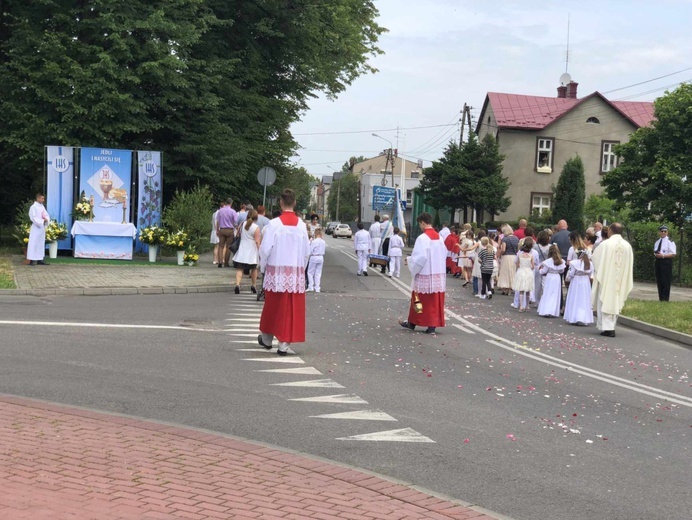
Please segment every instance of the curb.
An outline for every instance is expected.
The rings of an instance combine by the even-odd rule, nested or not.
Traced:
[[[55,295],[64,296],[92,296],[115,295],[138,295],[175,294],[209,293],[226,292],[232,292],[235,285],[225,285],[215,286],[179,287],[172,286],[158,287],[123,287],[101,288],[69,288],[35,289],[4,289],[0,290],[0,297],[5,296],[51,296]]]
[[[632,318],[627,317],[620,315],[618,318],[617,323],[629,328],[633,329],[676,342],[687,348],[692,348],[692,335],[687,334],[675,331],[651,324]]]

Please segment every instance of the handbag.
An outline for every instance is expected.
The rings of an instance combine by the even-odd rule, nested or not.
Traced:
[[[239,249],[241,239],[240,236],[237,236],[230,245],[229,248],[232,253],[235,254]]]

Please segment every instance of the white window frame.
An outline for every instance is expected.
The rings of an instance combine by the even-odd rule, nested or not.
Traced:
[[[539,215],[542,215],[545,210],[551,210],[552,204],[552,195],[548,193],[544,193],[532,192],[531,195],[531,215],[535,209],[538,209]],[[538,203],[536,203],[536,199],[539,199]],[[545,200],[547,200],[547,205],[545,204]]]
[[[553,166],[555,138],[538,137],[536,147],[536,158],[535,171],[542,173],[551,173]]]
[[[614,146],[621,144],[619,141],[602,141],[601,156],[601,173],[606,173],[612,170],[617,167],[618,163],[618,157],[614,150]]]

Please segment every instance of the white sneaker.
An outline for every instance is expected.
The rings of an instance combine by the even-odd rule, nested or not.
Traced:
[[[479,298],[483,299],[487,299],[487,296],[485,295],[479,295]]]
[[[392,273],[388,274],[388,277],[392,278],[394,276],[391,274]]]

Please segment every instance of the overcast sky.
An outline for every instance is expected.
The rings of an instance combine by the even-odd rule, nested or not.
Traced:
[[[390,144],[371,135],[374,131],[397,147],[397,125],[400,129],[397,148],[409,160],[424,159],[424,167],[440,157],[450,138],[458,139],[460,111],[465,102],[473,107],[472,115],[477,117],[488,91],[555,97],[560,75],[564,73],[568,14],[570,18],[569,73],[578,84],[579,98],[598,90],[612,100],[652,101],[679,82],[692,80],[692,0],[581,0],[576,2],[564,0],[375,0],[380,15],[378,23],[389,30],[380,40],[379,47],[386,53],[369,61],[380,72],[360,77],[333,102],[321,97],[312,101],[310,110],[291,128],[302,149],[294,160],[318,178],[340,168],[352,156],[373,157]],[[607,92],[690,68],[683,72],[616,92]]]

